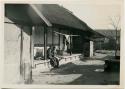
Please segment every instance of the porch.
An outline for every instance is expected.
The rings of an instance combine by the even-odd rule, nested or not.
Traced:
[[[79,48],[79,49],[81,53],[82,48],[86,48],[87,47],[83,47],[83,43],[87,42],[88,45],[91,40],[92,42],[92,38],[95,33],[88,25],[76,17],[66,9],[58,5],[52,4],[51,5],[45,4],[31,5],[33,4],[6,4],[5,7],[5,20],[4,24],[5,36],[5,57],[4,64],[5,62],[4,69],[5,67],[4,72],[5,82],[10,84],[13,83],[28,83],[28,84],[32,82],[32,67],[36,66],[36,68],[41,66],[45,66],[45,64],[47,68],[49,61],[47,61],[47,48],[50,44],[51,45],[57,46],[58,50],[61,50],[66,51],[68,47],[68,49],[75,49]],[[34,61],[34,49],[35,45],[40,45],[38,46],[43,47],[43,57],[45,61],[44,62],[38,61]],[[73,56],[61,57],[60,63],[62,64],[70,61],[71,60],[75,60],[79,59],[80,54],[74,55],[75,54],[71,55]],[[93,50],[89,51],[94,47],[90,45],[85,49],[84,53],[87,53],[88,55],[86,56],[90,56],[90,52],[89,54],[87,52],[87,51],[91,52]],[[78,47],[75,41],[73,46],[73,41],[72,39],[74,35],[74,37],[80,39],[78,42],[79,46]],[[8,73],[13,70],[13,71],[8,77]],[[69,39],[67,43],[67,37],[69,37],[70,41]]]
[[[76,60],[80,60],[80,57],[82,57],[82,54],[71,54],[73,55],[68,55],[60,56],[56,57],[59,59],[59,66],[60,66],[69,62],[75,61]],[[32,68],[37,68],[42,66],[42,69],[47,68],[52,68],[50,64],[50,60],[49,59],[47,60],[34,60],[34,67]]]

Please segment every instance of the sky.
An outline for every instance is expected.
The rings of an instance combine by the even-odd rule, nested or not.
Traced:
[[[111,24],[113,19],[113,22],[118,22],[119,17],[121,21],[122,6],[123,0],[67,0],[67,2],[60,2],[59,4],[64,7],[71,11],[76,16],[86,23],[93,29],[113,29],[113,26]],[[120,27],[120,22],[119,25]]]
[[[123,17],[121,16],[123,13],[123,0],[42,0],[38,2],[39,5],[41,1],[41,5],[43,3],[58,4],[64,7],[65,8],[66,8],[72,12],[74,12],[72,13],[83,21],[90,27],[94,30],[95,29],[114,29],[114,28],[111,24],[111,20],[112,18],[114,23],[114,21],[118,22],[119,17],[120,18],[120,22],[121,21]],[[121,22],[120,24],[119,22],[119,28],[120,26]],[[29,3],[28,0],[27,2]]]

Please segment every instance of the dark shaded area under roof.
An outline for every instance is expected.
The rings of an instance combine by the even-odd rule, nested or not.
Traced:
[[[14,23],[26,25],[32,25],[45,24],[43,20],[41,19],[40,18],[32,8],[28,6],[30,5],[26,4],[5,4],[5,16],[14,22]]]
[[[55,26],[61,28],[66,28],[64,29],[68,30],[81,33],[82,31],[82,34],[86,34],[83,32],[87,32],[87,35],[92,37],[103,37],[102,35],[94,31],[85,23],[75,16],[68,10],[63,7],[56,4],[35,4],[36,8],[41,12],[39,13],[42,13],[45,18],[52,23],[53,27]],[[28,25],[46,25],[44,21],[40,18],[30,5],[26,4],[5,4],[5,16],[14,22],[14,23]]]

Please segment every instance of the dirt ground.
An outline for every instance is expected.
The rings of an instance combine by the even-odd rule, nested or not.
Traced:
[[[104,62],[103,58],[107,56],[106,55],[104,56],[103,54],[102,60],[100,59],[96,59],[96,57],[94,57],[91,59],[86,59],[76,60],[60,66],[59,68],[50,68],[42,70],[42,68],[34,69],[33,72],[33,84],[46,84],[63,85],[118,85],[119,83],[119,73],[117,72],[104,72]]]

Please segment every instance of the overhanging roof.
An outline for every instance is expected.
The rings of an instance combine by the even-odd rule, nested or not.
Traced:
[[[36,7],[40,14],[41,14],[54,26],[56,25],[69,28],[72,28],[77,31],[78,30],[82,31],[86,31],[92,34],[91,35],[91,36],[96,35],[96,36],[100,36],[101,35],[91,29],[88,25],[75,16],[74,17],[73,13],[66,9],[61,6],[60,6],[56,4],[35,4],[34,6]],[[31,5],[27,4],[5,4],[5,16],[14,22],[18,24],[22,24],[35,25],[46,25],[45,21],[41,18],[32,7]]]
[[[68,10],[56,4],[36,4],[33,6],[37,6],[36,7],[39,11],[39,12],[43,14],[45,18],[49,21],[54,25],[62,25],[67,26],[73,28],[85,30],[85,26],[81,25],[78,19],[73,16]],[[5,16],[9,18],[11,20],[17,23],[22,23],[35,25],[42,24],[46,23],[38,16],[38,15],[33,9],[30,5],[26,4],[6,4],[5,7]]]
[[[87,30],[84,28],[86,27],[82,25],[78,19],[74,17],[75,16],[71,14],[73,13],[68,10],[56,4],[46,4],[38,5],[39,4],[35,5],[46,18],[53,24],[62,25],[78,29]]]
[[[44,22],[36,13],[28,4],[5,4],[5,16],[9,19],[18,24],[34,25],[42,24],[46,24]]]
[[[110,39],[116,39],[116,30],[114,29],[97,29],[94,31],[96,31],[101,34]],[[119,39],[120,35],[120,30],[117,30],[117,36]]]

